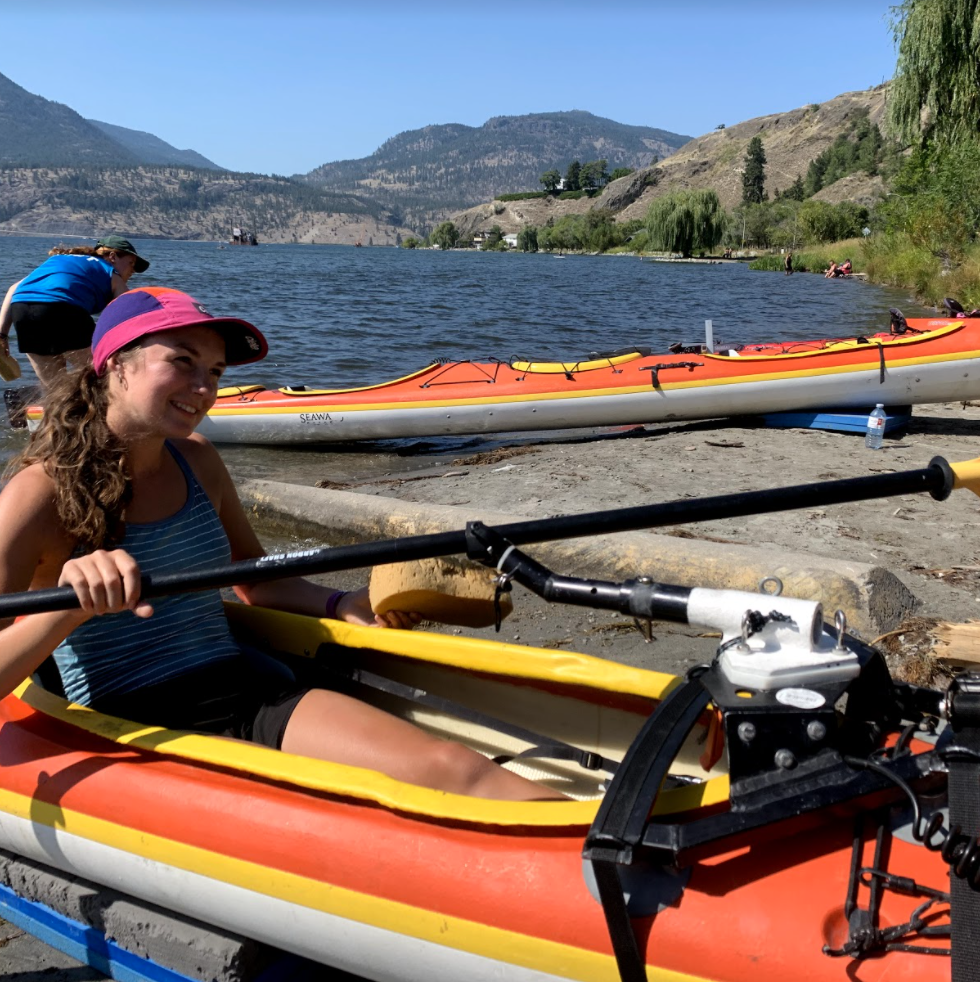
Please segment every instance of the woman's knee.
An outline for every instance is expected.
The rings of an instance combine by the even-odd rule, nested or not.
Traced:
[[[497,765],[479,753],[461,744],[452,741],[435,739],[424,757],[423,766],[426,771],[427,784],[462,794],[471,794],[480,788],[482,782],[491,777],[497,769]]]

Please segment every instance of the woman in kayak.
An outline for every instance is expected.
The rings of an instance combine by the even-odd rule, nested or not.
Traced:
[[[165,727],[198,730],[255,742],[293,753],[374,769],[406,782],[472,796],[516,800],[561,796],[503,769],[470,748],[433,737],[405,721],[338,692],[300,687],[285,667],[262,653],[243,651],[230,633],[218,590],[140,601],[140,577],[265,555],[219,455],[195,430],[213,404],[224,367],[260,360],[268,349],[261,332],[243,320],[213,316],[190,296],[164,287],[127,291],[104,310],[93,338],[92,363],[56,379],[49,389],[42,424],[11,469],[15,472],[0,495],[0,592],[73,586],[81,609],[37,614],[3,625],[0,644],[0,697],[7,695],[53,653],[67,698],[103,712]],[[366,589],[345,593],[293,578],[239,587],[235,591],[247,603],[382,627],[410,628],[419,618],[411,613],[372,614]]]
[[[8,355],[10,327],[16,329],[19,352],[26,354],[39,380],[47,387],[70,366],[78,366],[88,361],[94,325],[92,314],[100,312],[114,298],[126,291],[131,276],[148,268],[149,262],[138,255],[128,239],[113,235],[100,240],[95,246],[55,246],[44,263],[9,288],[0,307],[0,351]]]

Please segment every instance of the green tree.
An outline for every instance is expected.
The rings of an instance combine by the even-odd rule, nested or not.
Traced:
[[[564,181],[564,191],[576,191],[581,189],[581,166],[578,160],[574,160],[568,167]]]
[[[765,172],[766,156],[760,136],[755,136],[749,142],[744,162],[744,169],[742,177],[742,204],[757,204],[766,200],[765,185]]]
[[[602,187],[609,179],[609,175],[606,170],[607,164],[607,160],[602,159],[589,162],[581,166],[580,177],[581,188],[590,189]]]
[[[804,196],[808,198],[817,193],[824,185],[824,177],[826,172],[827,162],[825,157],[822,155],[811,161],[804,184]]]
[[[624,240],[620,230],[615,223],[613,213],[608,209],[593,209],[585,214],[577,217],[581,228],[580,235],[582,249],[593,252],[604,252],[613,246],[621,244]]]
[[[455,247],[459,239],[459,232],[452,221],[446,221],[439,224],[430,236],[430,241],[433,245],[437,245],[442,249],[451,249]]]
[[[895,76],[889,88],[889,121],[897,135],[907,144],[923,144],[931,140],[942,146],[977,138],[980,128],[980,0],[904,0],[894,10],[893,29],[898,55]]]
[[[625,167],[620,167],[613,170],[609,178],[610,181],[616,180],[634,173],[634,169]]]
[[[555,169],[550,169],[542,174],[539,180],[547,192],[552,194],[556,192],[561,181],[561,174]]]
[[[685,257],[691,256],[694,251],[711,250],[721,241],[726,225],[726,217],[715,191],[707,190],[677,192],[654,200],[647,211],[646,223],[652,248],[681,253]]]
[[[824,202],[811,200],[803,203],[799,211],[799,227],[806,242],[831,242],[858,236],[869,219],[868,209],[863,206],[847,201],[834,205]]]
[[[780,244],[783,237],[780,233],[780,226],[786,212],[793,209],[787,202],[763,202],[759,204],[739,205],[727,227],[725,241],[734,247],[753,246],[763,248],[770,248],[777,244],[776,239],[780,239]]]
[[[940,147],[934,144],[913,151],[893,179],[892,191],[875,211],[874,226],[883,232],[904,234],[914,246],[926,249],[942,261],[944,268],[950,268],[961,261],[964,249],[976,239],[980,225],[980,142],[971,140],[947,147]]]
[[[794,182],[786,189],[782,195],[783,199],[788,199],[798,201],[804,200],[805,196],[804,182],[802,177],[799,173]]]
[[[538,252],[538,240],[537,229],[533,226],[526,224],[518,234],[517,243],[517,247],[523,252]]]

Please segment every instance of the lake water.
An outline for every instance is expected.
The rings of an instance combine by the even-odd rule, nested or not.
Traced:
[[[361,385],[400,376],[437,358],[474,359],[578,360],[592,352],[642,344],[661,351],[674,341],[694,342],[704,339],[704,320],[712,320],[716,341],[735,343],[854,335],[888,328],[890,306],[898,306],[910,317],[924,314],[902,293],[854,281],[750,271],[744,263],[706,264],[659,263],[635,257],[429,251],[366,247],[279,245],[234,247],[217,244],[134,239],[135,246],[152,264],[147,273],[133,277],[132,285],[168,285],[190,292],[214,313],[241,316],[258,325],[270,342],[270,356],[262,363],[228,369],[228,384],[261,383],[271,387],[293,384],[333,387]],[[409,467],[484,441],[466,440],[428,442],[409,463],[392,458],[408,448],[393,442],[325,451],[229,447],[223,452],[233,470],[255,476],[345,479]],[[0,237],[0,291],[38,265],[59,237]],[[23,434],[0,427],[0,459],[23,444]],[[21,359],[25,377],[34,377],[25,359]]]

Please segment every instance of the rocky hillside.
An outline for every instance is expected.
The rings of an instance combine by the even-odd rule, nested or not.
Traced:
[[[478,128],[453,123],[408,131],[389,139],[369,158],[324,164],[302,179],[338,191],[353,192],[378,202],[403,217],[404,223],[423,228],[451,212],[501,193],[542,189],[538,179],[546,170],[557,169],[562,175],[573,160],[588,161],[606,158],[610,172],[617,167],[644,168],[655,158],[666,157],[688,141],[688,137],[655,128],[626,125],[582,111],[494,117]]]
[[[493,201],[459,213],[452,219],[465,235],[499,225],[504,232],[517,232],[527,224],[544,225],[548,219],[604,207],[616,213],[617,220],[643,218],[653,198],[682,189],[714,189],[725,207],[730,209],[741,201],[741,173],[748,143],[755,136],[761,136],[766,155],[766,190],[771,198],[777,190],[787,189],[799,175],[805,176],[811,161],[827,150],[840,134],[846,132],[858,109],[867,109],[870,123],[881,125],[884,117],[886,85],[863,91],[846,93],[824,103],[752,119],[693,139],[654,166],[608,184],[599,197],[574,200],[540,199],[511,202]],[[851,175],[820,191],[815,198],[835,202],[848,199],[869,205],[880,197],[881,180],[861,175]]]
[[[255,233],[261,242],[303,242],[392,245],[411,231],[391,222],[388,215],[373,202],[330,192],[281,178],[188,168],[143,166],[128,168],[0,168],[0,232],[96,236],[112,231],[144,238],[151,237],[214,240],[228,240],[232,226],[243,226]]]

